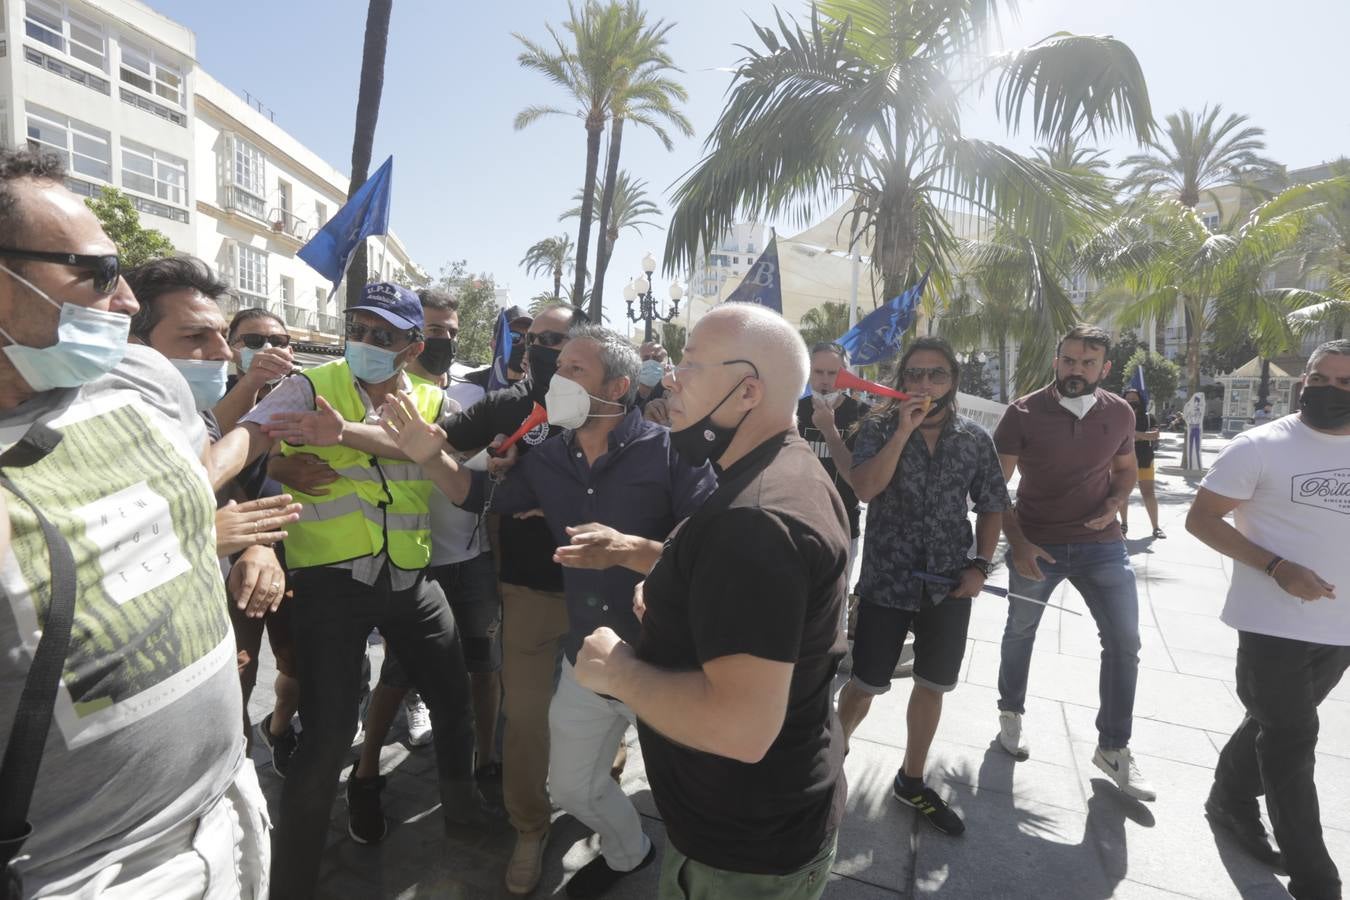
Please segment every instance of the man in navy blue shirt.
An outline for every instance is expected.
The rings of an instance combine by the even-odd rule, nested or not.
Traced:
[[[386,427],[408,457],[422,464],[429,476],[456,505],[475,511],[487,508],[506,515],[541,511],[559,545],[555,559],[565,564],[564,585],[570,628],[562,645],[567,659],[550,711],[550,790],[557,804],[600,834],[602,854],[578,872],[566,886],[569,898],[599,897],[624,875],[648,864],[656,855],[633,806],[610,776],[610,763],[634,715],[626,705],[580,686],[571,669],[583,639],[599,627],[609,627],[628,640],[636,640],[641,626],[631,607],[634,589],[659,557],[664,541],[676,524],[694,512],[716,486],[711,466],[690,467],[675,454],[666,428],[644,420],[635,403],[640,362],[637,353],[620,335],[595,326],[574,328],[559,358],[546,400],[550,422],[565,429],[562,439],[546,442],[521,458],[501,482],[493,485],[486,474],[459,467],[446,450],[444,432],[421,421],[407,400],[389,411]]]

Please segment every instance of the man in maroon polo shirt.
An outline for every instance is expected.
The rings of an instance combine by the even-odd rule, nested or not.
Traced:
[[[1099,684],[1098,745],[1092,761],[1128,795],[1151,802],[1156,796],[1128,749],[1138,671],[1139,629],[1135,578],[1116,517],[1137,482],[1137,464],[1133,449],[1135,414],[1123,399],[1099,387],[1109,370],[1109,335],[1097,327],[1078,324],[1062,338],[1054,361],[1055,382],[1011,403],[993,436],[1006,479],[1021,470],[1015,506],[1004,513],[1004,528],[1009,544],[1010,593],[1044,602],[1066,578],[1082,595],[1098,627],[1102,650]],[[999,672],[1000,745],[1017,759],[1025,759],[1030,753],[1021,731],[1032,651],[1044,605],[1010,598]]]

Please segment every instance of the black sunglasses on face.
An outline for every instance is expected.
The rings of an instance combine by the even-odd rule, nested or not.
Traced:
[[[345,327],[345,333],[347,338],[355,341],[367,343],[382,349],[387,349],[400,339],[406,339],[410,341],[416,341],[422,339],[419,330],[396,330],[389,328],[367,326],[353,320],[347,320]]]
[[[542,332],[530,332],[525,335],[525,344],[527,347],[537,344],[549,348],[554,348],[559,346],[567,340],[568,335],[559,332],[546,331]]]
[[[107,255],[88,255],[46,251],[33,251],[14,248],[0,247],[0,256],[34,261],[51,262],[76,268],[91,273],[95,291],[102,295],[109,295],[116,291],[121,277],[119,257],[115,254]]]
[[[291,340],[289,334],[274,334],[270,335],[252,334],[238,335],[235,340],[240,342],[247,348],[255,351],[262,349],[265,344],[269,344],[273,347],[284,348],[288,346]]]

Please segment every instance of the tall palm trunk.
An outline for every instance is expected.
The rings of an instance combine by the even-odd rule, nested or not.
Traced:
[[[1268,398],[1270,390],[1270,374],[1271,360],[1263,355],[1260,359],[1260,377],[1256,407],[1258,409],[1264,405]]]
[[[613,246],[609,236],[614,197],[618,175],[623,126],[623,119],[616,117],[611,124],[606,174],[600,209],[599,226],[597,230],[597,259],[592,291],[590,315],[593,321],[599,321],[603,303],[604,280]]]
[[[584,296],[587,276],[587,261],[601,142],[604,120],[602,111],[592,111],[586,120],[587,140],[587,158],[576,253],[577,263],[572,302],[579,304]],[[599,321],[599,316],[592,316],[592,321]],[[592,304],[593,311],[597,308]]]
[[[1191,312],[1188,308],[1185,312],[1185,324],[1187,347],[1187,366],[1190,383],[1190,392],[1192,396],[1200,391],[1200,346],[1202,337],[1200,328]]]
[[[1008,364],[1007,343],[1006,337],[1000,334],[997,341],[999,360],[999,398],[1002,403],[1008,403],[1008,389],[1007,368]]]
[[[392,6],[392,0],[370,0],[365,30],[361,71],[359,85],[348,199],[364,184],[368,177],[382,92],[385,60]],[[368,276],[368,269],[366,248],[363,243],[355,252],[347,273],[347,307],[359,305]]]
[[[553,274],[554,284],[553,295],[555,301],[559,300],[561,295],[561,288],[563,273],[563,266],[560,264],[554,266]]]

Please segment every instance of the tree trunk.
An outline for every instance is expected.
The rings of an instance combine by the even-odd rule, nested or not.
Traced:
[[[1007,342],[1005,337],[1000,335],[998,339],[998,349],[1000,365],[999,370],[999,390],[1000,402],[1004,403],[1008,403],[1007,376],[1007,368],[1008,364],[1007,353]]]
[[[617,181],[624,119],[616,117],[611,124],[606,173],[600,209],[599,226],[597,230],[597,259],[592,291],[590,314],[592,321],[599,322],[603,305],[604,280],[612,249],[608,236]]]
[[[563,268],[560,264],[555,266],[553,271],[554,281],[553,297],[555,301],[560,300],[562,279],[563,273]]]
[[[1266,356],[1261,356],[1260,380],[1258,390],[1258,397],[1255,409],[1260,409],[1268,399],[1270,388],[1270,370],[1271,362]]]
[[[348,199],[364,184],[368,177],[382,92],[385,61],[392,4],[392,0],[370,0],[365,30],[361,71],[359,85]],[[355,250],[347,275],[347,307],[359,305],[368,274],[367,254],[364,243]]]
[[[1185,322],[1187,346],[1187,365],[1190,383],[1190,395],[1200,392],[1200,353],[1201,333],[1188,309],[1185,314]]]
[[[584,301],[590,233],[601,140],[603,129],[603,114],[593,111],[586,121],[587,139],[587,157],[576,253],[577,264],[572,301],[574,305],[579,305]]]

